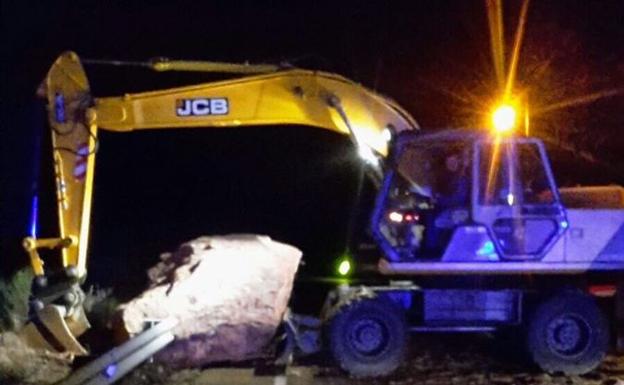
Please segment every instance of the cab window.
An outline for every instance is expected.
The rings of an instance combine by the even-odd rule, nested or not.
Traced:
[[[522,143],[503,142],[498,144],[494,143],[486,143],[481,146],[479,157],[479,205],[542,205],[555,203],[555,196],[551,186],[542,156],[537,144],[528,142]]]

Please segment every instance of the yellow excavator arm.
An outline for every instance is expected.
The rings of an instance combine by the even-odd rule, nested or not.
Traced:
[[[253,66],[222,63],[171,61],[156,61],[149,66],[156,71],[171,70],[232,72],[246,74],[240,78],[169,89],[104,98],[93,98],[85,72],[77,55],[70,51],[60,56],[51,67],[39,91],[39,95],[47,99],[49,123],[51,127],[60,231],[59,238],[44,239],[26,238],[24,244],[36,277],[46,277],[44,263],[37,250],[41,248],[59,248],[65,272],[79,283],[85,278],[95,156],[97,149],[97,133],[99,129],[122,132],[147,129],[162,129],[228,127],[267,125],[305,125],[333,131],[350,136],[363,153],[382,157],[387,154],[387,134],[389,130],[395,133],[419,128],[416,121],[396,103],[349,80],[335,74],[297,69],[283,69],[273,66]],[[57,304],[39,304],[39,316],[48,318],[43,324],[56,338],[56,344],[76,353],[85,353],[76,347],[77,341],[68,340],[89,327],[80,309],[79,321],[69,322],[76,309],[81,307],[81,300],[74,295],[61,312],[51,312],[48,308]],[[70,325],[58,325],[59,320],[50,320],[49,314],[60,317]],[[49,302],[59,299],[49,294]]]

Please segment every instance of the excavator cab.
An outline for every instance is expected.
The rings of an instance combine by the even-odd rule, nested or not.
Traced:
[[[540,261],[568,227],[565,212],[561,203],[543,144],[534,138],[496,137],[465,131],[443,131],[434,133],[416,133],[397,138],[393,157],[378,197],[372,220],[372,231],[388,261],[393,262],[420,262],[431,264],[454,262]]]

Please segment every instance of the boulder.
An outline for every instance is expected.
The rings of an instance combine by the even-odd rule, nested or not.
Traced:
[[[148,271],[150,285],[140,296],[120,307],[120,318],[125,329],[130,335],[142,332],[146,322],[174,317],[180,322],[174,330],[176,340],[157,355],[157,359],[164,361],[172,367],[197,367],[213,362],[240,361],[261,356],[274,335],[285,313],[302,253],[295,247],[274,241],[269,236],[253,235],[204,236],[183,244],[175,252],[162,255],[159,263]]]

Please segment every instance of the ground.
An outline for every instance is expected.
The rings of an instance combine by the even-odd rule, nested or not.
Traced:
[[[582,376],[566,376],[558,374],[545,374],[525,361],[524,356],[516,349],[507,349],[508,345],[487,335],[419,335],[412,338],[410,357],[396,373],[386,378],[364,380],[351,378],[331,365],[327,365],[325,356],[306,361],[299,361],[287,368],[285,375],[276,375],[265,369],[262,375],[256,375],[252,365],[180,370],[175,371],[155,362],[143,365],[121,380],[121,385],[287,385],[486,385],[551,385],[624,385],[624,356],[609,355],[597,370]],[[46,381],[54,382],[67,373],[68,367],[56,357],[46,355],[33,358],[27,351],[17,354],[13,351],[7,355],[0,354],[0,366],[3,372],[0,376],[0,383],[14,385],[25,383],[2,376],[8,374],[10,377],[29,376],[33,383],[40,384]],[[17,347],[13,338],[5,334],[2,341],[12,349]],[[8,365],[17,363],[28,364],[7,373]]]
[[[29,347],[15,334],[11,332],[5,332],[0,334],[0,384],[4,385],[31,384],[52,384],[64,378],[69,374],[71,369],[70,365],[71,359],[66,355],[39,350],[35,350]]]
[[[207,368],[200,370],[169,371],[155,363],[147,364],[132,373],[122,381],[123,385],[167,384],[178,385],[236,385],[240,384],[267,385],[287,384],[294,385],[429,385],[445,385],[450,384],[467,385],[496,384],[545,385],[550,384],[573,385],[579,384],[596,385],[624,385],[624,356],[609,355],[598,370],[582,376],[549,375],[539,371],[524,360],[517,350],[504,348],[504,344],[488,335],[430,335],[413,337],[410,358],[392,377],[370,380],[362,380],[351,378],[333,367],[320,364],[321,359],[311,363],[297,362],[287,369],[285,376],[264,375],[256,376],[252,367]]]

